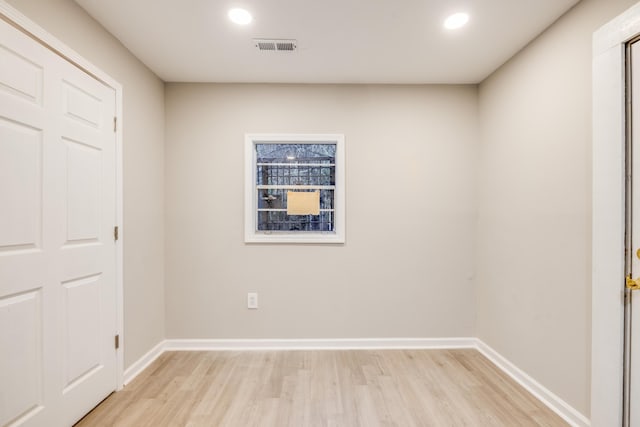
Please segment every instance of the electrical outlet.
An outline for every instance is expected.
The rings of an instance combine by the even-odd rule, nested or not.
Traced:
[[[250,309],[258,309],[258,294],[256,293],[248,293],[247,296],[247,308]]]

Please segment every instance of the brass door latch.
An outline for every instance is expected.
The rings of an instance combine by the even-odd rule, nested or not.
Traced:
[[[626,278],[626,288],[633,291],[634,290],[640,290],[640,277],[634,280],[631,275],[630,273]],[[640,248],[636,251],[636,255],[639,260],[640,258]]]
[[[634,280],[630,275],[626,277],[626,287],[631,290],[640,290],[640,278]]]

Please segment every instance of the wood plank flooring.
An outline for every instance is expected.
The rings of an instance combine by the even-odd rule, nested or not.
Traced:
[[[100,426],[174,426],[178,427],[313,426],[438,426],[567,426],[565,422],[503,373],[476,350],[457,350],[256,351],[234,352],[166,352],[122,391],[113,394],[78,423],[77,427]]]

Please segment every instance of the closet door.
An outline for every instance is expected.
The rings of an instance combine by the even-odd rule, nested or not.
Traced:
[[[7,23],[0,20],[0,379],[0,425],[61,426],[71,425],[116,388],[116,351],[113,340],[116,332],[115,246],[113,232],[115,221],[115,136],[113,125],[115,110],[115,92]]]

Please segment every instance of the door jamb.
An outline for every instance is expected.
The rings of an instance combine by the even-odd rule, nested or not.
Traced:
[[[123,89],[121,84],[44,29],[11,6],[4,0],[0,0],[0,18],[20,30],[58,55],[106,85],[115,90],[115,114],[117,119],[116,136],[116,224],[119,228],[119,239],[115,242],[116,252],[116,267],[115,271],[116,287],[116,332],[119,336],[120,345],[116,352],[116,390],[122,390],[124,379],[124,328],[123,253],[124,238],[123,219]]]

